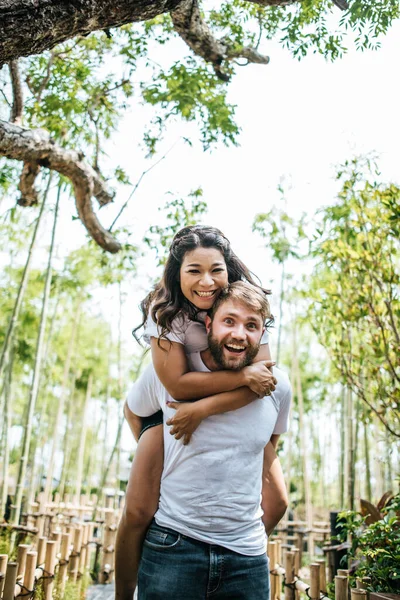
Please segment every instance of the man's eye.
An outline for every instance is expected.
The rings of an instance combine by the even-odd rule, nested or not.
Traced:
[[[233,323],[232,319],[225,319],[225,323],[229,325],[231,325]]]
[[[253,330],[256,329],[257,329],[257,328],[256,324],[252,323],[250,323],[249,325],[248,323],[248,328]]]

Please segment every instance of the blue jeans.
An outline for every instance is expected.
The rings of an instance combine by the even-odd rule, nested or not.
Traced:
[[[268,559],[266,554],[258,556],[245,556],[216,545],[211,545],[195,540],[170,529],[159,526],[153,521],[146,535],[138,575],[138,600],[269,600],[269,576]]]

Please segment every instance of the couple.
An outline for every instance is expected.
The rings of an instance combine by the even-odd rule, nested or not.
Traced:
[[[117,597],[132,598],[142,541],[145,534],[139,570],[139,600],[163,598],[194,600],[202,598],[255,600],[268,598],[269,583],[268,562],[265,551],[267,534],[277,523],[287,505],[282,475],[274,450],[280,434],[286,431],[291,391],[287,377],[277,369],[269,380],[270,396],[260,398],[247,387],[254,387],[255,366],[250,363],[259,357],[265,322],[270,316],[268,302],[262,290],[242,277],[232,278],[232,254],[204,241],[204,228],[191,228],[180,239],[190,236],[189,250],[183,243],[183,253],[171,252],[179,267],[179,286],[183,296],[199,309],[208,310],[204,323],[186,317],[180,324],[181,334],[191,327],[206,327],[209,346],[189,353],[187,357],[191,375],[215,374],[226,383],[227,375],[231,378],[233,391],[227,392],[230,399],[224,402],[222,393],[194,403],[186,403],[181,421],[177,417],[182,407],[174,402],[150,365],[128,395],[126,414],[134,430],[138,432],[139,417],[147,417],[161,409],[164,415],[163,444],[151,449],[164,458],[158,509],[148,529],[148,524],[155,507],[151,506],[158,475],[153,461],[144,459],[140,441],[135,459],[142,468],[134,465],[127,493],[126,507],[117,536],[116,567]],[[235,389],[247,386],[245,398],[233,402]],[[190,435],[195,428],[190,443],[186,445],[172,436]],[[209,381],[203,378],[204,396],[210,393]],[[187,426],[195,406],[195,427]],[[172,344],[171,340],[163,350],[168,356]],[[185,343],[174,327],[175,338]],[[163,326],[161,308],[160,317],[155,324]],[[147,493],[150,506],[142,502]],[[217,406],[215,399],[219,395],[222,400]],[[156,368],[163,355],[155,360]],[[263,514],[260,505],[261,491]]]

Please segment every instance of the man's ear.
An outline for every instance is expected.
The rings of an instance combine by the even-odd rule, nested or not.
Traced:
[[[205,325],[207,333],[208,334],[210,330],[212,321],[209,315],[206,315],[205,320]]]

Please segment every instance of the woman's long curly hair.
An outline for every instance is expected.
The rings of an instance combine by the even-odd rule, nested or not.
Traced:
[[[263,288],[255,281],[251,273],[231,249],[230,242],[218,228],[202,225],[196,225],[183,228],[174,236],[161,280],[140,304],[143,315],[143,321],[133,332],[136,338],[136,333],[145,323],[150,312],[153,319],[161,329],[160,339],[171,331],[173,322],[177,315],[184,313],[192,320],[196,320],[199,309],[187,300],[181,291],[180,280],[180,270],[185,254],[198,248],[214,248],[220,251],[225,260],[229,283],[242,280],[247,281],[259,288],[266,294],[270,294],[270,291]]]

